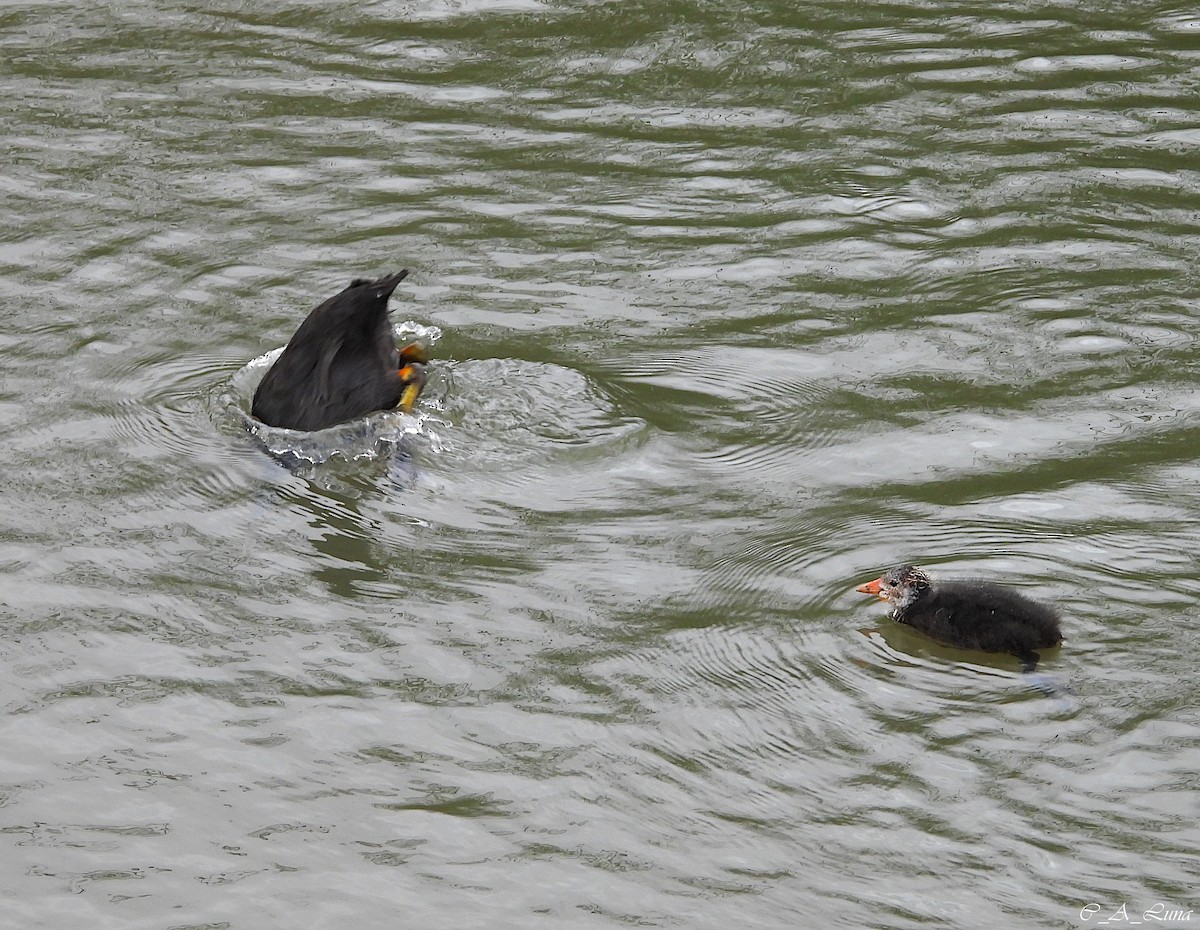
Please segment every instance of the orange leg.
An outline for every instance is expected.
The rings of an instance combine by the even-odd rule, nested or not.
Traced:
[[[426,379],[424,364],[406,364],[396,371],[396,376],[403,386],[401,396],[396,408],[409,413],[418,399]]]
[[[402,365],[408,365],[414,363],[426,364],[429,360],[428,349],[420,343],[414,342],[402,348],[399,352],[400,361]]]

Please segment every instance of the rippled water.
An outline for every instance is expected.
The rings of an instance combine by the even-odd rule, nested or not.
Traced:
[[[1196,909],[1200,734],[1195,682],[1200,454],[1197,323],[1200,288],[1200,17],[1183,7],[1110,5],[542,3],[537,0],[421,0],[403,3],[36,4],[0,7],[0,63],[8,104],[2,124],[0,291],[4,298],[0,541],[0,913],[19,928],[498,927],[1056,927],[1092,925],[1115,910]],[[440,330],[430,384],[413,417],[384,413],[294,471],[280,466],[241,418],[258,358],[284,344],[305,313],[349,280],[408,266],[394,318]],[[1067,696],[1052,700],[1019,675],[1015,659],[946,649],[894,623],[852,587],[905,558],[952,576],[1000,578],[1062,609],[1067,642],[1041,663]]]

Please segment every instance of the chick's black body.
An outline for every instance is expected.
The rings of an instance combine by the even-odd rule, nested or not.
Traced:
[[[271,426],[300,430],[318,430],[380,410],[396,407],[410,381],[400,369],[406,359],[396,347],[387,312],[388,299],[408,270],[374,280],[357,279],[341,292],[327,300],[309,314],[257,388],[252,405],[252,415]],[[408,374],[420,376],[416,365]]]
[[[1007,588],[987,581],[964,581],[933,584],[920,568],[905,564],[858,588],[860,592],[873,594],[896,605],[891,615],[894,620],[906,624],[947,645],[990,652],[1008,653],[1019,657],[1028,672],[1035,667],[1039,657],[1035,650],[1058,645],[1063,640],[1057,611]]]

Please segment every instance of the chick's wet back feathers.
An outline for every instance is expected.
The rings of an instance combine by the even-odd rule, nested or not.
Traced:
[[[271,426],[300,430],[317,430],[398,405],[408,383],[399,370],[404,360],[396,346],[388,317],[387,304],[392,293],[408,272],[404,270],[375,280],[354,279],[346,289],[322,303],[308,315],[257,388],[252,405],[252,416]]]

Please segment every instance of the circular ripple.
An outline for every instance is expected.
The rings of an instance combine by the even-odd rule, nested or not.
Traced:
[[[565,457],[575,460],[610,453],[614,445],[640,433],[645,425],[640,418],[622,416],[611,402],[581,372],[552,364],[509,359],[491,359],[447,363],[440,385],[434,390],[431,402],[445,416],[437,437],[444,460],[488,471]]]

